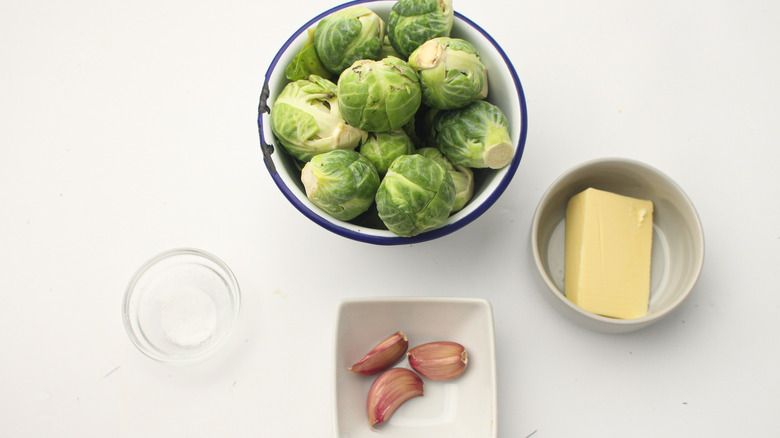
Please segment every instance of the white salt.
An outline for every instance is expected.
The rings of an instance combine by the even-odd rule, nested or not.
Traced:
[[[200,289],[192,287],[175,287],[166,291],[160,298],[160,326],[169,340],[173,343],[183,347],[195,347],[201,345],[211,337],[216,328],[217,312],[216,305],[209,295]]]

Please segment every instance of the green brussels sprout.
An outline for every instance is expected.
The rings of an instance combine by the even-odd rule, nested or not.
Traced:
[[[453,163],[472,168],[486,168],[499,169],[510,163],[514,154],[514,150],[508,130],[508,120],[502,111],[496,106],[484,100],[474,102],[463,108],[438,112],[435,117],[433,127],[433,136],[435,140],[435,146],[445,154]]]
[[[404,130],[393,130],[393,131],[369,133],[367,138],[359,148],[359,152],[373,164],[380,176],[384,176],[392,162],[398,157],[402,155],[409,155],[414,153],[416,149],[415,145]]]
[[[347,221],[352,219],[369,209],[374,202],[375,196],[380,183],[380,178],[375,168],[367,159],[354,150],[335,150],[314,156],[302,169],[301,178],[307,197],[316,205],[334,218]]]
[[[385,33],[385,24],[377,14],[363,6],[356,6],[334,12],[321,20],[316,27],[314,43],[316,51],[324,66],[333,74],[338,75],[357,60],[364,59],[380,59]]]
[[[332,73],[325,68],[316,52],[314,45],[314,38],[315,28],[308,28],[308,41],[300,51],[296,55],[290,64],[286,67],[286,78],[291,81],[306,79],[312,74],[320,76],[329,80]]]
[[[406,124],[401,128],[407,135],[415,146],[416,147],[422,147],[423,143],[422,139],[418,135],[416,126],[418,115],[422,109],[422,105],[413,118]]]
[[[488,85],[487,70],[473,45],[465,40],[446,37],[440,37],[429,40],[419,47],[410,55],[408,63],[416,72],[420,79],[423,103],[428,106],[439,109],[454,109],[463,107],[474,101],[486,98],[488,93]]]
[[[391,165],[382,181],[376,194],[376,205],[379,216],[387,228],[396,235],[409,237],[445,224],[451,212],[455,196],[454,184],[450,173],[433,160],[418,154],[400,156]]]
[[[433,128],[435,119],[437,114],[443,111],[438,109],[429,107],[423,104],[415,117],[415,132],[418,139],[418,144],[429,147],[435,147],[434,129]]]
[[[438,37],[449,37],[454,21],[454,13],[451,0],[399,0],[392,8],[387,23],[387,32],[390,42],[397,52],[407,58],[418,47],[428,40]]]
[[[391,56],[380,60],[359,60],[343,72],[338,79],[338,96],[339,108],[346,121],[352,125],[369,132],[382,132],[401,128],[413,118],[421,103],[421,94],[419,80],[415,72],[402,60]]]
[[[336,149],[355,149],[368,133],[348,124],[340,114],[336,95],[337,87],[332,82],[312,74],[308,79],[304,79],[288,83],[274,101],[270,115],[271,128],[278,141],[289,154],[300,161],[307,161],[317,154]]]
[[[401,59],[406,58],[399,54],[392,46],[389,40],[389,37],[385,34],[383,42],[382,50],[381,50],[379,59],[383,59],[389,56],[393,56]]]
[[[472,170],[464,166],[453,164],[440,150],[430,147],[417,149],[417,153],[424,156],[432,159],[447,170],[450,174],[453,180],[455,191],[455,199],[451,213],[454,213],[460,210],[466,205],[473,195],[474,183],[474,175]]]

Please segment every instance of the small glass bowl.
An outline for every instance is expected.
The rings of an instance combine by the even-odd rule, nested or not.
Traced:
[[[141,266],[131,279],[126,290],[123,303],[123,320],[130,339],[142,353],[153,359],[167,363],[184,364],[199,361],[209,356],[225,343],[235,326],[240,312],[240,293],[238,283],[228,266],[214,255],[195,249],[184,248],[166,251],[154,257]]]

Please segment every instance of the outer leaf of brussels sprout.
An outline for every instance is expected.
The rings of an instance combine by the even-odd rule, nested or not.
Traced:
[[[368,210],[373,203],[380,181],[377,171],[369,161],[358,153],[352,150],[335,150],[314,156],[304,167],[301,174],[301,179],[304,185],[307,196],[312,202],[333,217],[342,220],[350,220]]]
[[[324,66],[335,75],[339,74],[357,60],[364,59],[380,59],[385,33],[385,24],[377,14],[363,6],[356,6],[342,10],[337,11],[321,20],[317,25],[314,40],[316,51]]]
[[[474,101],[487,97],[488,91],[487,71],[476,50],[472,44],[462,39],[440,37],[429,40],[419,47],[410,55],[408,63],[416,72],[420,78],[423,103],[428,106],[440,109],[453,109],[465,106]]]
[[[414,153],[416,148],[414,144],[404,130],[395,130],[391,131],[374,133],[369,133],[367,139],[360,145],[359,152],[373,164],[380,176],[384,176],[392,162],[401,155],[409,155]]]
[[[433,147],[436,145],[435,138],[434,123],[436,116],[441,110],[423,105],[421,105],[421,108],[418,112],[415,118],[415,129],[417,136],[421,141],[424,146]]]
[[[433,38],[449,36],[454,22],[454,13],[451,0],[399,0],[393,7],[389,16],[387,24],[387,32],[390,42],[397,52],[407,58],[418,46]]]
[[[453,179],[455,194],[455,199],[451,213],[454,213],[460,210],[466,205],[473,195],[474,183],[474,178],[473,171],[469,168],[459,165],[453,164],[440,150],[430,147],[417,149],[417,153],[434,160],[448,171]]]
[[[514,151],[508,129],[508,122],[506,117],[498,107],[484,100],[474,102],[463,108],[444,111],[437,114],[434,121],[434,128],[435,146],[445,154],[453,163],[472,168],[489,168],[498,169],[504,167],[511,161]]]
[[[417,132],[416,123],[420,111],[423,111],[423,107],[421,106],[417,113],[409,122],[402,127],[402,129],[407,135],[415,146],[416,147],[422,147],[423,143],[422,139],[418,136]]]
[[[379,59],[383,59],[389,56],[397,57],[401,59],[405,57],[401,55],[394,49],[389,40],[389,37],[385,34],[382,48]]]
[[[271,127],[278,141],[289,154],[301,161],[307,161],[317,154],[336,149],[355,149],[368,133],[346,123],[340,113],[336,96],[336,84],[313,74],[309,79],[300,80],[288,83],[277,97],[272,106],[270,116]]]
[[[293,81],[302,79],[306,79],[312,74],[320,76],[327,79],[331,77],[331,72],[326,69],[320,60],[314,47],[314,38],[315,28],[308,28],[308,34],[309,38],[307,42],[298,54],[297,53],[292,62],[286,67],[286,76],[288,80]]]
[[[433,160],[418,154],[401,156],[394,161],[380,184],[376,197],[376,204],[379,216],[390,231],[400,236],[409,237],[445,224],[451,211],[454,201],[454,185],[451,174]]]
[[[420,106],[421,96],[419,80],[416,74],[403,60],[390,56],[379,61],[367,60],[358,60],[340,75],[338,82],[338,99],[340,111],[345,120],[352,125],[369,132],[382,132],[401,128],[412,119]]]

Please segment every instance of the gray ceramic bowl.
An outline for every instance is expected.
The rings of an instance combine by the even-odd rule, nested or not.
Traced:
[[[605,158],[587,162],[574,167],[556,179],[540,200],[532,223],[531,240],[533,256],[540,275],[547,287],[543,294],[553,307],[569,319],[592,330],[611,333],[630,332],[647,326],[663,318],[682,303],[698,281],[704,261],[704,243],[703,232],[697,212],[686,194],[671,178],[649,165],[633,160],[618,158]],[[641,318],[624,320],[605,317],[583,310],[567,299],[564,293],[564,269],[565,211],[569,198],[590,187],[624,195],[654,201],[654,224],[649,313]]]

